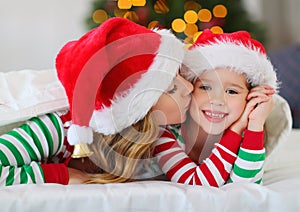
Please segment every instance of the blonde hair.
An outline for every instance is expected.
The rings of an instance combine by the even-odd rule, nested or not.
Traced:
[[[120,133],[111,136],[107,136],[102,134],[95,134],[93,144],[89,146],[93,154],[90,159],[94,164],[102,169],[104,173],[94,174],[86,174],[89,180],[84,183],[88,184],[95,183],[105,184],[103,183],[116,183],[132,181],[139,163],[143,159],[150,158],[152,154],[154,143],[158,137],[159,133],[159,127],[154,119],[149,113],[144,118],[135,124],[125,129]]]

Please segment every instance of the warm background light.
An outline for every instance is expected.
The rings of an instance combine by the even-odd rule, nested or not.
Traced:
[[[100,24],[104,22],[104,21],[108,19],[108,13],[107,15],[106,11],[102,10],[96,10],[93,14],[93,20],[95,23],[99,23]]]
[[[123,17],[127,19],[129,19],[135,22],[136,22],[140,19],[139,18],[135,11],[127,11],[124,15]]]
[[[201,22],[210,22],[210,21],[212,17],[212,16],[211,12],[207,9],[201,9],[198,13],[198,17]]]
[[[185,11],[189,10],[193,10],[197,12],[201,9],[201,5],[200,4],[195,2],[196,1],[187,1],[184,5],[184,9]]]
[[[189,37],[193,37],[193,36],[198,30],[198,26],[195,24],[186,24],[186,29],[184,30],[184,34],[188,36]]]
[[[241,29],[250,31],[249,28],[257,28],[256,32],[260,32],[259,28],[244,17],[245,13],[242,4],[242,0],[235,0],[234,4],[229,2],[226,0],[94,0],[94,12],[93,17],[88,19],[91,28],[95,27],[100,24],[108,18],[115,17],[121,17],[126,18],[150,29],[157,28],[162,28],[171,29],[173,34],[186,43],[192,43],[201,32],[206,29],[210,29],[215,33],[230,32]],[[104,11],[96,11],[100,9]]]
[[[178,18],[178,19],[173,20],[172,25],[172,29],[176,32],[183,32],[186,28],[186,24],[183,20]]]
[[[198,17],[197,13],[193,10],[189,10],[187,11],[186,11],[184,15],[184,19],[187,23],[192,24],[196,23],[198,21]]]
[[[157,21],[151,21],[148,25],[147,27],[150,29],[157,27],[159,24],[159,22]]]
[[[118,0],[118,7],[121,9],[130,9],[132,6],[132,1],[130,0]]]
[[[127,11],[128,10],[122,10],[118,8],[116,8],[115,7],[114,12],[115,17],[124,17],[124,16]]]
[[[154,5],[154,11],[159,14],[163,14],[168,13],[170,9],[169,9],[165,0],[157,0],[155,4]]]
[[[213,28],[212,26],[210,30],[214,33],[217,34],[223,33],[223,29],[221,27],[217,26],[213,26]]]
[[[223,5],[216,5],[213,9],[213,15],[218,18],[225,18],[227,14],[227,10],[225,6]]]
[[[132,2],[132,6],[144,6],[146,4],[146,0],[131,0]]]

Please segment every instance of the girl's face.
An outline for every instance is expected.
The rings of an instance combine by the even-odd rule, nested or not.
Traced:
[[[165,92],[161,96],[156,104],[152,108],[152,113],[157,121],[159,125],[165,125],[183,123],[186,119],[186,113],[189,108],[190,103],[191,99],[191,93],[193,90],[193,85],[178,74],[177,75],[173,82]]]
[[[246,80],[246,76],[238,73],[229,69],[219,68],[212,71],[208,71],[201,74],[198,78],[194,85],[194,90],[192,96],[192,101],[190,109],[190,114],[193,120],[207,133],[216,135],[221,133],[235,122],[240,117],[246,106],[246,98],[249,92]]]

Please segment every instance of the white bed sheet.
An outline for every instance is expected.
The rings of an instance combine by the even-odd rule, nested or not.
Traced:
[[[48,184],[44,185],[22,185],[6,188],[0,192],[1,196],[1,211],[36,211],[40,212],[67,211],[118,211],[168,211],[172,212],[193,211],[265,211],[299,211],[300,207],[300,179],[290,179],[281,181],[265,186],[247,183],[229,184],[219,189],[215,188],[189,186],[167,182],[159,182],[155,181],[105,185],[75,185],[71,186],[53,185]]]
[[[54,184],[32,185],[20,185],[2,188],[0,190],[0,211],[28,211],[32,212],[36,211],[40,212],[67,211],[77,212],[88,211],[155,211],[170,211],[174,212],[178,211],[253,211],[257,212],[262,211],[300,211],[300,157],[298,154],[300,147],[300,130],[293,130],[287,141],[281,148],[277,148],[275,156],[267,162],[271,164],[266,171],[264,178],[264,185],[260,185],[249,183],[244,183],[228,184],[220,188],[193,186],[179,184],[168,182],[148,181],[118,184],[96,185],[70,185],[66,186]]]

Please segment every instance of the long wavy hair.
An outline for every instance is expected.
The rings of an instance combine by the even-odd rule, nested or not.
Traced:
[[[132,181],[134,178],[139,163],[145,159],[149,159],[152,155],[154,144],[159,135],[159,127],[154,119],[149,113],[144,118],[135,124],[125,129],[121,132],[115,135],[108,136],[98,133],[94,135],[94,141],[89,147],[93,154],[90,159],[95,165],[101,168],[102,172],[94,174],[86,174],[89,179],[86,183],[88,184],[95,183],[103,184],[108,183],[116,183]]]

